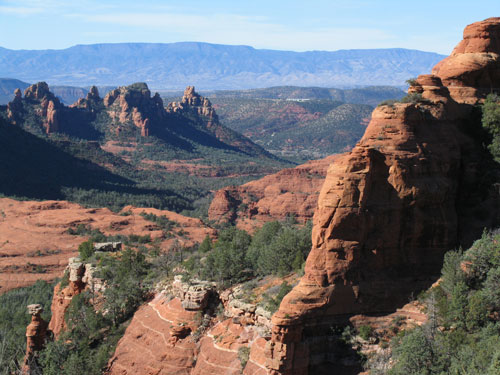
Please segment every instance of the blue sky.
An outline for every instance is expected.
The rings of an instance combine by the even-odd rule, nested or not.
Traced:
[[[12,49],[61,49],[77,44],[125,42],[161,42],[198,41],[225,44],[242,44],[260,48],[301,51],[310,50],[330,50],[364,48],[385,48],[398,47],[431,51],[448,54],[461,38],[463,29],[467,24],[493,16],[500,16],[500,0],[461,1],[435,0],[406,1],[380,0],[313,0],[307,1],[283,0],[218,0],[135,1],[127,0],[114,1],[80,0],[76,1],[46,0],[0,0],[0,46]]]

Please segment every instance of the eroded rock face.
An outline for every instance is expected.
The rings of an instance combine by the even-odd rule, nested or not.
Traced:
[[[22,115],[25,100],[27,102],[31,105],[35,105],[36,113],[42,118],[42,126],[46,133],[49,134],[60,130],[60,124],[61,110],[63,107],[59,100],[49,89],[48,84],[44,82],[40,82],[30,86],[24,91],[24,101],[19,88],[14,93],[14,99],[8,104],[7,111],[7,116],[15,124]]]
[[[14,121],[15,121],[15,114],[22,110],[22,95],[21,91],[18,87],[14,92],[14,97],[12,101],[8,103],[7,108],[7,114],[8,118]]]
[[[32,304],[27,306],[28,312],[32,317],[31,321],[27,328],[26,333],[27,342],[26,353],[23,364],[22,373],[27,375],[34,373],[33,370],[37,367],[36,363],[39,351],[43,350],[46,340],[48,323],[40,316],[44,308],[39,304]]]
[[[30,86],[24,91],[24,95],[26,99],[40,101],[47,97],[48,100],[52,100],[56,97],[50,92],[48,84],[45,82],[40,82]]]
[[[210,124],[213,121],[219,121],[209,99],[199,95],[195,90],[195,86],[187,86],[182,97],[181,102],[175,102],[168,104],[167,111],[176,113],[181,112],[195,111],[198,115],[207,117]]]
[[[350,153],[343,156],[330,166],[320,194],[314,220],[312,249],[306,263],[305,274],[300,283],[284,299],[278,312],[273,316],[272,338],[267,347],[267,369],[273,374],[304,374],[335,370],[339,365],[331,354],[334,350],[326,332],[333,325],[357,313],[381,313],[393,311],[405,303],[411,293],[429,287],[439,274],[444,253],[462,244],[466,246],[481,233],[482,227],[496,227],[499,222],[498,214],[499,198],[492,186],[498,179],[498,167],[490,162],[472,128],[481,128],[480,116],[471,104],[481,100],[479,94],[490,78],[493,87],[499,87],[498,62],[475,65],[465,69],[461,62],[487,53],[492,54],[500,35],[500,19],[489,19],[466,28],[465,39],[451,56],[432,70],[436,74],[420,76],[412,92],[421,93],[423,99],[418,102],[379,107],[373,112],[371,121],[363,137]],[[488,38],[490,42],[473,42],[478,38]],[[459,85],[473,90],[454,90]],[[489,182],[482,178],[490,172]]]
[[[251,231],[269,221],[278,220],[283,220],[290,216],[294,216],[298,222],[304,223],[313,217],[319,193],[329,165],[335,162],[339,155],[333,155],[323,159],[311,161],[295,168],[285,169],[279,172],[245,184],[240,186],[230,186],[217,191],[209,208],[209,219],[218,222],[235,222],[239,228]]]
[[[89,283],[88,276],[86,273],[86,265],[80,261],[79,257],[69,258],[69,263],[66,270],[68,274],[69,282],[67,286],[61,287],[60,283],[57,284],[54,289],[54,294],[51,307],[52,315],[49,325],[49,328],[53,333],[56,338],[67,328],[64,317],[73,297],[81,293]],[[87,277],[85,283],[83,280],[86,275]]]
[[[109,92],[104,99],[103,104],[108,108],[108,112],[112,119],[116,119],[122,124],[130,122],[141,129],[141,136],[149,136],[154,123],[159,123],[165,118],[166,114],[161,97],[156,93],[152,98],[150,91],[145,83],[137,83],[124,87],[120,87]],[[117,127],[116,131],[120,132],[122,128]]]
[[[87,94],[85,98],[81,98],[77,100],[78,101],[68,107],[73,108],[77,108],[89,110],[92,112],[93,111],[99,106],[99,104],[103,103],[103,99],[99,96],[99,92],[96,86],[92,86]]]
[[[69,263],[65,271],[68,276],[68,284],[63,288],[59,282],[54,289],[54,294],[51,307],[52,315],[49,325],[49,328],[53,333],[56,338],[67,328],[64,316],[73,298],[87,289],[98,295],[103,293],[106,285],[102,279],[95,277],[96,267],[89,263],[81,262],[80,257],[74,257],[69,259]]]
[[[254,304],[242,301],[246,293],[238,286],[226,291],[219,297],[216,292],[214,283],[199,280],[183,281],[181,276],[176,276],[171,284],[136,312],[122,339],[118,343],[115,353],[109,363],[109,374],[141,374],[145,373],[166,374],[255,374],[262,375],[267,374],[265,367],[265,351],[266,341],[270,336],[270,314]],[[215,308],[220,301],[224,305],[224,314],[215,314]]]
[[[197,330],[200,323],[199,312],[184,310],[181,299],[160,292],[154,299],[140,308],[135,314],[123,337],[119,341],[115,352],[109,363],[109,374],[145,374],[149,373],[169,375],[189,375],[196,364],[197,343],[191,338],[191,333]]]
[[[203,311],[207,308],[209,301],[216,293],[216,284],[212,282],[196,280],[192,280],[189,282],[183,282],[182,277],[179,275],[174,277],[171,290],[172,294],[181,300],[181,304],[184,309],[190,311]]]
[[[456,46],[451,55],[440,62],[433,68],[432,73],[440,77],[444,84],[449,88],[451,96],[458,101],[473,104],[491,92],[499,89],[500,77],[500,17],[495,17],[469,25],[465,28],[462,41]]]

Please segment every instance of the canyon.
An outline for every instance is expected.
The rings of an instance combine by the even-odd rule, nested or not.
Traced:
[[[221,359],[221,367],[212,367],[204,373],[291,374],[353,373],[342,362],[337,339],[330,327],[340,324],[347,324],[358,316],[373,317],[390,314],[404,307],[410,295],[427,288],[438,279],[444,253],[461,245],[468,246],[485,228],[495,228],[498,224],[499,195],[493,187],[498,178],[498,169],[477,139],[480,116],[475,105],[482,102],[486,93],[499,87],[500,18],[493,18],[467,26],[464,33],[464,39],[449,57],[435,67],[432,74],[419,76],[409,89],[416,101],[379,106],[374,112],[364,135],[351,152],[337,157],[329,167],[319,195],[314,215],[313,246],[306,263],[305,274],[282,302],[278,310],[271,318],[271,332],[255,341],[248,337],[250,361],[237,370]],[[219,190],[211,210],[213,216],[222,217],[232,212],[229,206],[250,201],[244,198],[248,187]],[[146,339],[139,333],[132,333],[132,324],[117,348],[122,358],[134,335]],[[161,364],[146,359],[151,371],[159,373],[174,363],[165,358]],[[197,354],[198,358],[211,358],[204,350],[206,341],[214,343],[214,336],[209,334],[202,338]],[[123,365],[118,373],[125,374],[134,372]],[[227,326],[228,338],[236,328]],[[192,372],[184,369],[182,373],[196,373],[197,363]]]
[[[108,364],[107,374],[239,374],[254,375],[360,374],[362,370],[352,350],[342,345],[336,327],[359,326],[368,323],[381,328],[397,315],[417,325],[427,318],[419,303],[407,303],[411,296],[427,289],[438,280],[446,251],[468,246],[487,228],[497,228],[500,222],[499,168],[485,148],[480,106],[488,93],[500,91],[500,18],[490,18],[465,27],[462,40],[449,56],[435,66],[430,74],[421,75],[411,82],[407,97],[401,101],[379,106],[374,110],[364,135],[351,151],[288,169],[243,185],[226,187],[216,192],[209,210],[209,218],[220,224],[229,222],[252,232],[267,221],[291,218],[303,223],[313,217],[312,248],[306,261],[303,277],[287,276],[293,288],[284,298],[274,315],[249,298],[249,294],[259,296],[283,280],[278,277],[264,278],[252,286],[237,285],[219,291],[216,284],[196,279],[186,280],[179,274],[165,285],[157,286],[151,298],[136,311]],[[140,215],[143,209],[125,207],[126,217],[103,209],[86,209],[67,202],[19,202],[3,198],[0,202],[2,217],[16,217],[17,227],[0,221],[9,231],[24,230],[21,225],[27,223],[34,236],[43,229],[55,234],[55,241],[71,241],[66,229],[82,222],[112,234],[120,230],[155,235],[155,228]],[[195,94],[194,88],[188,87],[181,102],[172,104],[163,112],[144,86],[135,86],[148,100],[152,115],[134,112],[121,89],[110,92],[103,103],[113,114],[116,135],[122,124],[134,125],[145,138],[156,129],[154,119],[166,113],[172,115],[202,116],[208,129],[215,125],[216,118],[209,101]],[[69,284],[56,286],[49,328],[57,335],[65,329],[63,317],[72,297],[95,284],[90,267],[73,258],[68,266]],[[148,209],[148,213],[167,216],[174,221],[183,222],[192,244],[216,233],[196,219],[182,218],[166,211]],[[60,130],[58,100],[48,98],[39,110],[47,133]],[[11,244],[6,236],[1,249],[8,263],[23,254],[15,253],[19,244]],[[33,323],[27,331],[45,330],[45,323],[38,320],[38,308],[33,306]],[[64,216],[63,226],[53,213],[70,208],[79,213]],[[34,340],[28,342],[27,359],[38,346]],[[14,121],[19,92],[9,108]],[[45,87],[40,85],[27,92],[34,97]],[[66,242],[66,257],[77,243]],[[83,100],[75,105],[82,108],[88,104]],[[54,273],[61,272],[63,264],[59,264]],[[238,141],[230,146],[242,146]]]

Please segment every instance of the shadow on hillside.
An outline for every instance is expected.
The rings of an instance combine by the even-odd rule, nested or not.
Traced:
[[[63,187],[89,189],[113,190],[112,185],[117,184],[134,184],[134,182],[110,172],[104,168],[85,160],[79,159],[62,150],[45,140],[31,134],[16,126],[8,125],[0,119],[0,194],[37,199],[63,199],[61,190]]]

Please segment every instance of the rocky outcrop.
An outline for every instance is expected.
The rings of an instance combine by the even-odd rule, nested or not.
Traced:
[[[122,247],[122,242],[103,242],[99,243],[94,243],[94,250],[97,252],[113,252],[120,251]]]
[[[204,311],[208,306],[210,299],[213,298],[216,293],[216,287],[215,283],[211,282],[197,280],[193,280],[189,282],[183,282],[182,277],[179,275],[174,278],[171,291],[173,295],[181,300],[182,308],[189,311]]]
[[[135,314],[123,337],[118,343],[115,353],[109,363],[109,374],[140,374],[144,373],[169,374],[252,374],[263,375],[267,373],[265,369],[265,354],[266,339],[270,339],[270,313],[252,303],[243,301],[248,291],[239,286],[225,291],[220,297],[216,292],[214,283],[197,280],[183,281],[181,276],[175,276],[174,280],[150,302],[140,308]],[[215,314],[216,307],[220,302],[224,312]]]
[[[206,328],[218,300],[214,283],[195,280],[188,282],[183,282],[181,276],[177,276],[167,290],[158,293],[153,300],[140,308],[135,314],[123,337],[119,342],[115,352],[109,363],[109,374],[141,374],[145,373],[166,374],[191,374],[197,363],[196,359],[198,348],[197,340]]]
[[[56,99],[54,95],[50,92],[48,84],[45,82],[40,82],[30,86],[24,91],[24,95],[25,99],[35,101],[42,101],[43,99],[52,100]]]
[[[190,333],[198,327],[197,312],[193,311],[189,312],[183,309],[178,298],[170,298],[161,292],[151,301],[147,304],[142,306],[135,314],[123,337],[119,341],[115,352],[109,363],[108,374],[147,374],[151,373],[160,375],[188,375],[195,366],[196,350],[196,343],[190,338]]]
[[[394,311],[408,300],[409,295],[429,286],[437,279],[444,253],[462,244],[466,245],[485,228],[498,226],[499,197],[492,184],[498,179],[498,167],[491,162],[476,134],[480,132],[480,116],[470,103],[478,103],[487,76],[493,79],[492,88],[500,86],[495,74],[500,62],[481,64],[457,74],[444,73],[462,69],[461,61],[479,54],[488,53],[492,56],[499,53],[500,19],[490,19],[467,27],[464,40],[450,57],[434,69],[435,75],[420,75],[413,90],[422,95],[412,103],[401,103],[377,108],[363,137],[350,153],[343,156],[330,166],[318,199],[314,220],[312,249],[306,263],[305,274],[298,285],[284,299],[277,313],[273,316],[272,338],[267,347],[267,370],[273,374],[298,374],[319,373],[340,368],[335,356],[335,342],[326,333],[330,327],[352,315],[365,312],[380,313]],[[470,41],[488,37],[491,41],[475,45]],[[466,52],[461,58],[457,56],[464,48]],[[461,90],[456,87],[475,89]]]
[[[100,97],[98,89],[96,86],[92,86],[87,94],[85,98],[80,98],[73,104],[68,107],[73,108],[78,108],[88,110],[94,112],[99,105],[99,104],[103,103],[103,99]]]
[[[105,288],[105,284],[102,279],[95,277],[96,267],[89,263],[82,262],[79,257],[74,257],[69,259],[69,263],[66,269],[64,278],[67,278],[67,286],[59,282],[54,289],[54,294],[51,307],[52,315],[49,325],[49,328],[53,333],[56,338],[66,329],[65,314],[73,298],[87,289],[98,295],[103,292]]]
[[[151,93],[145,83],[137,83],[124,87],[120,87],[109,92],[104,99],[104,105],[112,119],[117,121],[121,124],[131,123],[141,130],[141,136],[149,136],[153,126],[160,123],[165,118],[166,114],[162,100],[158,93],[151,97]],[[114,130],[118,133],[124,131],[124,126],[119,126]]]
[[[448,87],[450,94],[456,101],[474,104],[491,92],[500,90],[500,17],[486,19],[481,22],[477,22],[467,26],[464,31],[462,41],[455,47],[450,56],[444,59],[433,68],[432,73],[441,78],[444,85]]]
[[[45,127],[47,135],[48,134],[56,132],[59,130],[59,113],[56,107],[56,105],[54,101],[49,101],[47,106],[46,115],[46,122]]]
[[[304,223],[313,217],[319,193],[329,165],[335,162],[339,155],[333,155],[322,159],[308,162],[295,168],[285,169],[279,172],[245,184],[240,186],[229,186],[216,192],[209,208],[209,219],[218,222],[233,222],[240,228],[251,231],[269,221],[285,219],[292,216],[300,223]]]
[[[59,282],[54,289],[54,294],[51,307],[52,315],[49,325],[49,329],[53,332],[56,339],[66,328],[66,323],[64,317],[73,297],[81,293],[87,285],[83,280],[86,269],[85,264],[81,263],[79,258],[70,258],[68,266],[66,271],[68,275],[68,283],[66,286],[62,286]]]
[[[217,115],[209,99],[198,94],[195,90],[194,86],[188,86],[185,90],[181,101],[169,103],[166,108],[168,114],[173,115],[172,120],[180,119],[183,124],[187,119],[191,119],[194,126],[201,129],[210,136],[214,137],[219,141],[228,145],[245,153],[270,157],[271,155],[261,147],[257,145],[244,136],[221,124]]]
[[[38,353],[44,348],[47,336],[47,329],[48,325],[46,321],[40,316],[43,311],[43,307],[39,304],[32,304],[27,306],[28,312],[31,316],[31,321],[26,330],[26,337],[27,341],[26,352],[23,364],[22,374],[28,375],[38,373],[34,371],[39,367],[37,365]]]
[[[167,107],[167,111],[176,113],[185,112],[195,112],[200,116],[204,116],[208,118],[208,122],[210,126],[212,121],[218,121],[218,119],[214,109],[209,99],[201,96],[196,92],[194,86],[187,86],[185,90],[182,98],[180,102],[174,102],[170,103]]]
[[[44,82],[40,82],[30,86],[24,91],[24,100],[23,100],[20,89],[15,90],[14,99],[7,105],[7,117],[14,123],[19,122],[24,113],[24,101],[35,107],[36,114],[42,118],[42,126],[46,133],[49,134],[60,130],[60,123],[61,111],[64,106],[60,102],[58,98],[49,90],[49,86]]]
[[[18,87],[14,92],[14,97],[12,101],[8,103],[7,108],[7,117],[10,119],[15,122],[16,118],[16,113],[19,113],[22,109],[22,95],[21,91]]]

